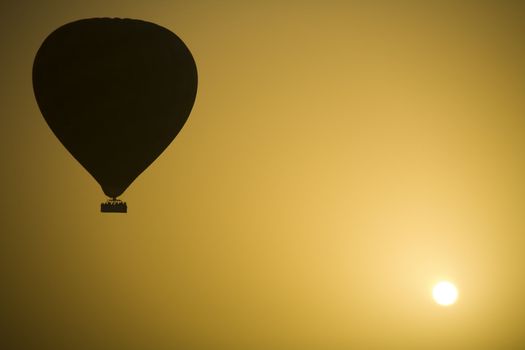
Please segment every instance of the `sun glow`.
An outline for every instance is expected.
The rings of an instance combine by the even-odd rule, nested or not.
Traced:
[[[434,286],[432,293],[434,299],[439,305],[446,306],[453,305],[456,301],[458,296],[458,292],[456,286],[450,282],[446,281],[442,281]]]

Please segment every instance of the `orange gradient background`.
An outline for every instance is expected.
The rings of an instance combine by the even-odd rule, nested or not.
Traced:
[[[525,30],[524,7],[517,1],[115,1],[55,1],[13,1],[0,4],[0,130],[1,182],[0,259],[0,347],[4,349],[141,349],[316,350],[369,349],[517,349],[525,346],[525,234]],[[195,107],[184,129],[158,160],[137,179],[121,198],[128,202],[129,214],[100,214],[98,205],[105,199],[99,186],[60,144],[43,120],[32,94],[31,72],[34,55],[47,34],[67,22],[87,17],[127,17],[153,21],[177,33],[192,51],[199,69],[199,89]],[[456,305],[444,309],[432,302],[431,287],[442,278],[457,284],[460,296]]]

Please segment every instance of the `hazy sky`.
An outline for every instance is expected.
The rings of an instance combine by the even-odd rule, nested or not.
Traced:
[[[0,274],[0,347],[7,349],[107,350],[227,349],[238,350],[447,349],[515,349],[525,346],[525,232],[525,7],[518,1],[383,1],[60,1],[3,1],[0,5],[0,142],[1,170]],[[121,197],[129,206],[129,214],[100,214],[99,205],[105,198],[99,186],[60,144],[41,116],[33,96],[31,74],[34,55],[47,34],[67,22],[88,17],[127,17],[153,21],[177,33],[192,51],[199,71],[199,89],[193,112],[179,136]],[[431,301],[431,286],[442,278],[455,281],[461,294],[457,304],[446,309]]]

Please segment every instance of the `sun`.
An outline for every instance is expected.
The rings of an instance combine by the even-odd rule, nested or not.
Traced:
[[[441,281],[434,286],[432,293],[434,299],[438,304],[443,306],[447,306],[451,305],[455,303],[458,297],[458,291],[455,285],[448,281]]]

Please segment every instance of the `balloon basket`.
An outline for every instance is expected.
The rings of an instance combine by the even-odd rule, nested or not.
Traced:
[[[116,199],[108,199],[105,203],[101,203],[101,212],[106,213],[127,213],[127,204],[124,202],[120,200]]]

